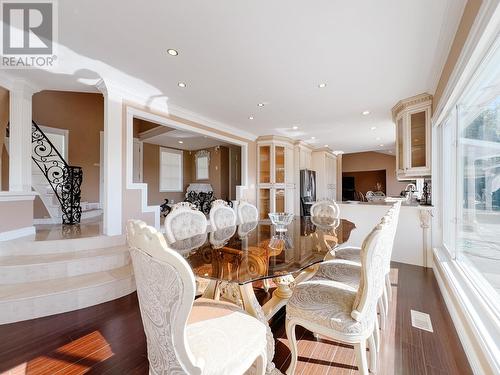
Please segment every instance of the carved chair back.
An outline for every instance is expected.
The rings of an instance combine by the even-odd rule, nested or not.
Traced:
[[[216,199],[212,204],[209,215],[212,228],[212,230],[217,230],[229,227],[235,226],[236,222],[236,215],[233,209],[229,206],[227,202],[221,199]]]
[[[316,217],[323,217],[338,218],[340,214],[340,210],[338,205],[335,201],[327,199],[323,199],[313,204],[311,208],[311,216]]]
[[[195,279],[190,267],[180,255],[168,248],[163,235],[141,221],[135,220],[129,220],[127,224],[127,239],[131,255],[137,287],[137,291],[142,320],[147,340],[147,349],[150,368],[150,374],[201,374],[201,368],[197,365],[186,341],[185,329],[195,295]]]
[[[196,235],[205,233],[207,228],[207,221],[205,216],[202,212],[197,210],[195,205],[188,202],[181,202],[174,205],[170,213],[166,216],[165,223],[166,238],[170,243],[192,237]]]

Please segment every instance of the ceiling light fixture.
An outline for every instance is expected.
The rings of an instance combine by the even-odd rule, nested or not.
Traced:
[[[183,82],[179,82],[178,85],[179,87],[183,88],[187,87],[187,84]]]
[[[382,147],[385,145],[383,144],[381,144],[378,146]]]
[[[255,118],[253,116],[249,116],[248,118],[249,120],[253,120]]]
[[[184,142],[180,140],[178,142],[179,144],[183,144]]]
[[[329,147],[329,145],[327,144],[325,144],[324,147]]]
[[[169,49],[168,48],[167,53],[172,56],[176,56],[178,55],[178,51],[174,49]]]
[[[298,130],[299,127],[297,126],[293,126],[292,129],[294,130]]]
[[[263,103],[258,103],[258,107],[262,107],[266,104]]]
[[[325,83],[321,83],[317,86],[320,88],[324,88],[328,85]]]
[[[363,114],[365,116],[370,114],[370,111],[366,110],[362,112],[362,116]]]
[[[377,128],[376,126],[373,126],[369,129],[374,130],[378,129]]]
[[[311,139],[313,140],[317,137],[314,136],[312,136]]]

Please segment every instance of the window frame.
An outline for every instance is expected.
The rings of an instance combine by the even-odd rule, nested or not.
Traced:
[[[205,181],[210,179],[210,152],[206,150],[200,150],[202,151],[198,151],[195,155],[195,177],[197,181]],[[199,174],[199,170],[198,166],[200,158],[206,158],[207,162],[206,172],[206,177],[200,177]]]
[[[184,178],[183,163],[183,150],[174,149],[165,147],[160,147],[159,150],[159,192],[183,192],[183,188],[184,184],[183,182]],[[174,189],[163,189],[162,186],[163,177],[162,156],[163,153],[175,154],[180,156],[180,169],[179,184],[178,188]]]

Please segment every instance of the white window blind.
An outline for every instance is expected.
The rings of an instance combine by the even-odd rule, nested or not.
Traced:
[[[165,148],[160,148],[160,191],[165,192],[183,192],[183,176],[182,153],[183,151]]]

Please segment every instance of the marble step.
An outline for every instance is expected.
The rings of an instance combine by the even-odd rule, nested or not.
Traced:
[[[0,242],[0,257],[6,256],[23,255],[31,255],[52,254],[73,252],[97,249],[124,245],[126,240],[125,235],[115,236],[111,236],[99,235],[99,236],[79,238],[80,239],[64,239],[56,240],[36,241],[31,237],[27,237],[14,240]]]
[[[135,282],[131,264],[120,268],[88,274],[44,281],[0,286],[0,324],[6,324],[76,310],[95,305],[125,296],[135,291]]]
[[[0,257],[0,284],[15,284],[69,277],[109,270],[122,267],[126,265],[130,262],[130,258],[128,249],[126,245],[121,246],[63,253],[34,255],[19,255]]]

